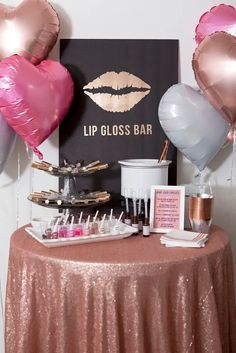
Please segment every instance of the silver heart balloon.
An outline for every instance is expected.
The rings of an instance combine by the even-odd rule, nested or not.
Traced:
[[[11,154],[15,146],[16,138],[16,134],[13,129],[9,126],[3,117],[0,112],[0,175],[2,172],[7,162],[7,161]]]
[[[167,136],[174,145],[201,171],[205,168],[221,148],[225,142],[229,131],[229,126],[215,109],[200,92],[185,84],[177,84],[170,87],[163,96],[160,102],[158,111],[160,123]]]

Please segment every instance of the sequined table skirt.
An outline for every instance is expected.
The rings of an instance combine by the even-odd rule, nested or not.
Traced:
[[[21,228],[14,233],[11,240],[6,301],[6,329],[5,333],[6,353],[236,353],[236,333],[232,257],[228,236],[221,229],[214,227],[206,247],[201,249],[165,248],[159,241],[160,235],[152,235],[148,238],[133,236],[127,239],[108,242],[48,249],[36,242]]]

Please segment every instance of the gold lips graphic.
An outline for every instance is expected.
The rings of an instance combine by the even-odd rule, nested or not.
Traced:
[[[111,112],[118,112],[122,113],[130,110],[146,96],[150,93],[151,87],[146,83],[142,80],[134,75],[124,71],[118,73],[113,71],[111,71],[103,74],[99,77],[95,79],[83,87],[84,93],[90,97],[96,104],[104,110]],[[110,90],[109,94],[106,90]]]

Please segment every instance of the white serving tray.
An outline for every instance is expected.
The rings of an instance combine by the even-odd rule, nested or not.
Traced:
[[[109,234],[111,233],[104,234],[84,236],[80,236],[68,238],[50,239],[43,239],[42,236],[41,232],[39,229],[31,227],[26,227],[25,229],[28,234],[41,244],[47,247],[57,247],[73,245],[89,243],[107,241],[113,240],[117,240],[129,237],[130,236],[136,231],[136,228],[123,224],[123,228],[120,234],[115,235]]]

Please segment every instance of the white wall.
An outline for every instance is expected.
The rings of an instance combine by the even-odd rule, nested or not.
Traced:
[[[196,87],[191,64],[192,55],[195,48],[194,31],[200,16],[211,7],[220,3],[208,0],[167,0],[163,1],[153,0],[121,0],[117,1],[105,0],[56,0],[51,2],[60,17],[61,27],[60,38],[108,38],[179,39],[180,53],[180,81]],[[19,139],[17,147],[4,172],[0,177],[0,218],[1,222],[0,271],[2,286],[5,291],[9,242],[11,234],[18,226],[28,223],[32,215],[42,216],[51,211],[31,204],[26,198],[32,189],[36,191],[47,188],[56,188],[58,179],[46,175],[39,171],[31,171],[30,162],[23,143]],[[214,222],[227,230],[231,236],[233,250],[236,257],[235,216],[236,197],[235,179],[233,185],[226,179],[230,176],[232,152],[229,146],[220,152],[210,165],[208,173],[211,177],[216,197],[214,218]],[[58,159],[58,135],[57,130],[41,147],[45,160],[57,163]],[[179,154],[178,159],[178,183],[191,182],[194,169],[190,163]],[[59,43],[58,42],[50,56],[58,60]],[[2,0],[6,5],[17,5],[20,1],[14,0]],[[4,352],[2,338],[0,344],[0,352]],[[236,6],[236,0],[231,0],[231,4]],[[20,165],[20,176],[19,174],[18,165]],[[234,175],[236,176],[236,166]]]

